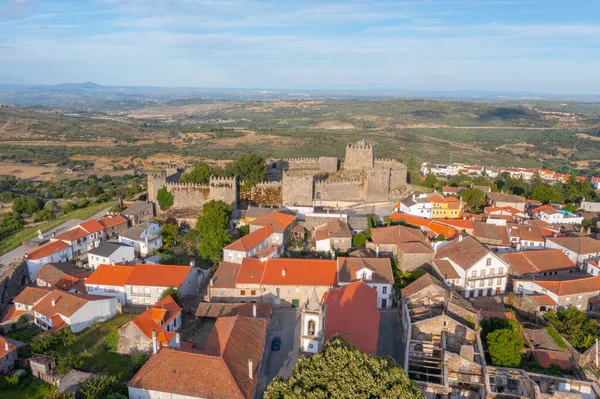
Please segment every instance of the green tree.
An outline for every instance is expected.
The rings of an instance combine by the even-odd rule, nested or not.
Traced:
[[[22,213],[29,215],[33,215],[36,212],[43,208],[44,204],[39,198],[35,198],[26,196],[22,196],[17,198],[13,201],[12,208],[13,211],[21,214]]]
[[[59,211],[60,209],[56,200],[50,200],[49,202],[48,200],[44,206],[44,209],[48,210],[48,211],[53,213]]]
[[[183,174],[180,179],[181,182],[184,182],[200,184],[209,184],[210,176],[214,174],[213,170],[207,163],[201,162],[196,164],[192,170],[188,173]]]
[[[480,212],[484,209],[482,209],[486,202],[486,197],[483,191],[476,189],[467,189],[461,193],[462,200],[466,202],[472,212]]]
[[[222,201],[209,201],[203,205],[202,214],[197,220],[196,229],[200,232],[201,238],[201,243],[199,247],[200,254],[204,259],[216,260],[220,259],[223,247],[232,242],[232,236],[227,230],[232,210],[231,206]]]
[[[78,208],[77,207],[74,203],[70,202],[67,202],[64,206],[63,210],[65,213],[69,213],[74,211]]]
[[[427,187],[433,188],[438,182],[438,180],[436,176],[432,173],[429,173],[425,178],[423,181],[423,185]]]
[[[45,221],[54,220],[56,217],[53,213],[45,209],[43,209],[35,213],[35,220],[38,221]]]
[[[524,342],[519,332],[509,329],[499,329],[492,332],[487,335],[488,350],[493,364],[497,366],[506,367],[516,367],[520,365],[521,361],[522,352],[524,348]]]
[[[22,215],[16,212],[10,212],[5,214],[0,221],[0,236],[14,231],[20,229],[25,225],[25,221]]]
[[[160,296],[159,301],[167,297],[167,296],[171,296],[176,303],[180,306],[181,306],[181,297],[179,289],[176,288],[172,286],[170,286],[162,292]]]
[[[366,238],[363,234],[359,233],[357,233],[353,238],[352,244],[353,242],[353,247],[358,247],[366,244]]]
[[[60,374],[64,374],[68,373],[71,369],[80,369],[83,365],[83,360],[79,353],[67,352],[66,354],[58,356],[56,363],[57,371]]]
[[[174,197],[171,193],[170,194],[166,188],[167,187],[162,187],[157,193],[157,200],[159,204],[160,210],[164,211],[168,209],[173,205],[174,201]]]
[[[234,176],[239,176],[241,180],[243,180],[246,185],[250,187],[258,183],[265,181],[267,170],[265,159],[259,155],[253,154],[242,154],[235,161],[227,166],[227,171]]]
[[[420,388],[410,380],[406,372],[390,357],[379,357],[364,353],[348,343],[340,335],[335,335],[324,344],[323,351],[313,355],[300,357],[293,369],[292,375],[288,380],[284,380],[280,377],[276,377],[267,388],[264,399],[272,399],[363,398],[399,398],[408,399],[425,398]]]
[[[553,187],[543,185],[539,185],[533,189],[532,195],[532,199],[539,201],[545,204],[552,203],[563,203],[563,198],[561,193]]]
[[[109,395],[116,393],[118,393],[119,389],[118,381],[116,377],[103,374],[89,380],[80,387],[79,393],[83,399],[108,399]]]
[[[598,336],[600,338],[600,331],[595,321],[588,318],[586,313],[573,307],[561,308],[557,313],[551,310],[546,313],[544,317],[558,332],[578,350],[584,351],[590,347]]]

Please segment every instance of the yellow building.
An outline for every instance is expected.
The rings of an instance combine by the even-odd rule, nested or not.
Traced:
[[[431,216],[432,219],[457,219],[461,218],[461,214],[466,203],[459,199],[452,197],[444,197],[436,193],[428,196],[428,200],[430,201],[432,207]]]

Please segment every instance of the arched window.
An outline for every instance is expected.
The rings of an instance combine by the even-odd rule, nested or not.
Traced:
[[[308,336],[314,336],[315,334],[315,332],[316,324],[314,320],[310,320],[308,323]]]

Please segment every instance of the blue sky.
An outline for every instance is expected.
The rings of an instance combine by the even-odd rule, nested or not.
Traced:
[[[530,91],[557,93],[600,94],[600,0],[500,0],[346,1],[282,0],[276,1],[240,0],[101,0],[97,1],[27,0],[0,0],[0,83],[54,83],[91,81],[108,85],[326,89],[477,90]]]

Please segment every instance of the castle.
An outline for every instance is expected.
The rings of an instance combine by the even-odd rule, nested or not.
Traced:
[[[173,209],[200,209],[205,202],[212,200],[223,200],[234,208],[243,207],[247,204],[260,205],[308,206],[325,204],[333,202],[374,202],[397,201],[410,194],[411,189],[407,182],[407,170],[405,165],[394,160],[375,158],[374,146],[364,140],[347,145],[345,158],[328,157],[287,159],[270,161],[269,168],[281,170],[282,180],[274,182],[265,182],[248,187],[236,177],[228,178],[211,177],[208,185],[176,182],[180,175],[186,171],[183,167],[171,167],[162,173],[152,173],[148,175],[148,187],[149,199],[155,203],[158,190],[165,186],[174,197]]]

